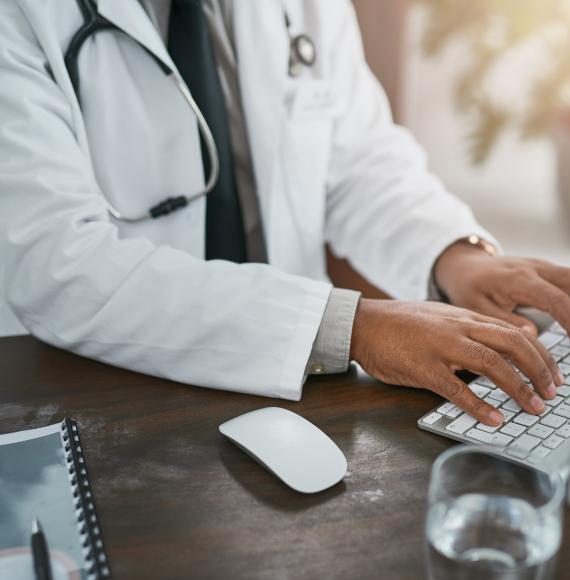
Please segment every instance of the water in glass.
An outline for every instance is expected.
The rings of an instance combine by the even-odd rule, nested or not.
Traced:
[[[498,495],[487,495],[471,493],[446,501],[441,501],[431,505],[427,518],[428,562],[431,580],[522,580],[539,580],[551,577],[557,552],[560,545],[560,526],[554,516],[541,516],[533,506],[522,499]]]

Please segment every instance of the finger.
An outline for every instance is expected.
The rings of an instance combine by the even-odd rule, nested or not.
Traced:
[[[561,289],[568,294],[570,291],[570,268],[560,266],[544,261],[539,261],[537,264],[537,270],[541,277],[552,284]]]
[[[462,354],[458,354],[459,360],[465,368],[488,377],[504,391],[510,395],[525,411],[534,414],[540,414],[544,409],[544,401],[529,387],[515,370],[504,358],[499,352],[479,342],[471,340],[462,343]]]
[[[524,329],[533,336],[538,336],[538,330],[535,324],[525,317],[508,310],[502,308],[487,298],[481,305],[478,311],[488,316],[499,319],[521,329]]]
[[[526,285],[522,285],[514,292],[513,296],[518,304],[522,305],[535,307],[548,313],[562,325],[566,331],[570,333],[570,297],[562,290],[550,283],[537,276],[535,277],[530,277]]]
[[[468,331],[470,338],[486,345],[500,353],[508,356],[515,364],[531,381],[537,391],[544,397],[551,399],[556,395],[556,384],[560,385],[564,384],[564,379],[554,359],[544,346],[537,338],[526,333],[507,323],[494,319],[491,324],[477,325]]]
[[[447,399],[479,421],[491,426],[498,426],[504,422],[504,416],[492,406],[485,402],[474,394],[457,376],[446,367],[443,364],[440,369],[429,388],[433,391]]]

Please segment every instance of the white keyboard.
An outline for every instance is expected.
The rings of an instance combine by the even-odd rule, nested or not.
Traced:
[[[556,398],[546,402],[546,408],[540,416],[532,415],[522,411],[518,404],[506,393],[498,387],[487,377],[480,377],[472,381],[468,386],[474,393],[499,410],[505,416],[505,421],[500,427],[491,427],[479,422],[450,402],[443,403],[422,417],[417,423],[420,428],[466,443],[475,444],[486,444],[502,449],[506,456],[537,467],[557,470],[567,478],[570,474],[570,338],[558,323],[554,323],[539,338],[554,357],[565,377],[565,385],[558,388]],[[528,378],[521,374],[522,378],[530,385]]]

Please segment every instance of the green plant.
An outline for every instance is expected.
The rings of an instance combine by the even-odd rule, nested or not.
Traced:
[[[481,163],[487,159],[501,132],[508,127],[514,127],[523,138],[532,138],[548,134],[555,118],[570,108],[570,0],[417,0],[424,6],[427,13],[426,24],[422,43],[424,52],[430,56],[437,54],[452,40],[462,37],[469,49],[469,57],[457,81],[455,96],[460,110],[475,117],[475,129],[471,136],[471,150],[473,163]],[[517,65],[521,69],[521,63],[524,70],[516,72]]]

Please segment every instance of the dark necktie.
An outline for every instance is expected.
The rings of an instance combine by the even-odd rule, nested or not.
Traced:
[[[222,259],[243,263],[246,259],[245,238],[240,204],[234,175],[227,114],[222,88],[217,74],[215,58],[200,0],[173,0],[169,24],[168,48],[172,58],[209,125],[216,143],[220,160],[220,176],[214,188],[207,197],[206,208],[206,259]],[[205,144],[201,137],[201,146],[205,177],[210,174],[210,161]]]

